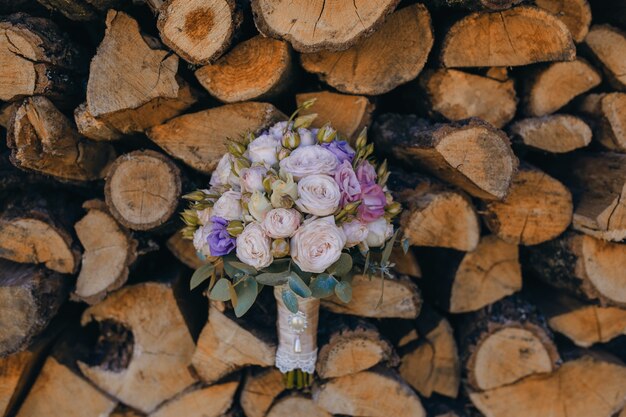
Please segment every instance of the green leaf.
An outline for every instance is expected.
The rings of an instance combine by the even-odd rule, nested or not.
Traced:
[[[284,284],[288,282],[288,278],[290,274],[289,270],[276,273],[267,272],[259,274],[255,278],[258,283],[266,285],[275,286]]]
[[[365,258],[363,271],[364,273],[368,273],[368,271],[370,264],[370,253],[371,253],[368,249],[368,251]]]
[[[238,303],[238,299],[236,291],[234,286],[229,282],[229,288],[230,299],[232,304],[234,308],[237,308]]]
[[[333,276],[326,274],[320,274],[311,281],[310,287],[313,297],[318,298],[324,298],[330,296],[334,293],[334,289],[338,282]]]
[[[251,307],[254,303],[257,297],[258,293],[258,285],[256,281],[253,277],[249,276],[243,280],[236,285],[235,289],[237,296],[237,303],[234,309],[236,317],[242,317]]]
[[[328,269],[328,273],[331,275],[340,277],[346,274],[351,270],[353,265],[353,261],[351,255],[347,253],[342,253],[339,259],[332,265]]]
[[[307,298],[311,296],[312,292],[310,288],[306,284],[293,270],[289,276],[288,281],[290,289],[298,295],[303,298]]]
[[[395,241],[399,231],[399,229],[396,229],[396,230],[392,237],[386,244],[382,254],[381,264],[387,263],[390,257],[393,247]]]
[[[227,301],[231,298],[229,289],[231,284],[229,280],[225,278],[220,278],[217,282],[209,294],[209,298],[213,300],[222,301]]]
[[[314,273],[302,271],[298,266],[297,264],[293,263],[291,265],[291,270],[295,272],[307,285],[309,285],[313,274]]]
[[[228,261],[224,263],[226,264],[227,263],[231,266],[238,270],[250,275],[254,275],[258,272],[255,268],[246,264],[242,262],[236,261]]]
[[[215,269],[213,264],[209,263],[209,264],[204,265],[196,270],[193,274],[190,281],[190,290],[193,290],[212,275]]]
[[[409,239],[405,237],[406,238],[403,238],[401,242],[403,251],[405,255],[408,253],[410,245]]]
[[[352,288],[351,284],[345,281],[341,281],[335,286],[334,291],[337,296],[342,302],[347,303],[351,302],[352,296]]]
[[[298,312],[298,302],[296,294],[291,290],[286,288],[284,288],[281,295],[283,301],[285,305],[289,311],[295,314]]]

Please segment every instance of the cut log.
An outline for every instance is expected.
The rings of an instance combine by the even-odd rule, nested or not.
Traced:
[[[22,13],[3,17],[0,21],[0,60],[2,67],[0,74],[0,100],[10,101],[33,95],[43,95],[63,101],[71,101],[81,90],[81,74],[86,68],[86,59],[81,50],[49,19],[31,17]]]
[[[405,253],[403,249],[399,246],[393,246],[390,258],[390,262],[395,264],[394,269],[395,272],[401,275],[406,275],[415,278],[421,278],[422,276],[421,269],[413,252],[410,250]]]
[[[566,153],[586,146],[591,142],[592,136],[591,128],[582,120],[575,116],[563,114],[547,116],[536,118],[528,118],[517,121],[511,126],[510,131],[513,136],[519,139],[522,144],[531,148],[552,153]]]
[[[626,368],[618,364],[598,360],[588,356],[564,364],[561,368],[551,375],[531,377],[517,383],[482,393],[470,393],[471,400],[485,417],[518,417],[522,406],[525,417],[559,416],[578,417],[610,417],[624,406],[626,395]]]
[[[494,235],[489,235],[482,238],[475,250],[466,253],[448,250],[428,250],[420,248],[417,255],[424,267],[425,277],[421,282],[424,288],[433,298],[440,307],[452,313],[461,313],[475,311],[516,292],[522,289],[522,277],[518,251],[518,247],[514,244],[504,242]]]
[[[567,104],[575,97],[599,85],[602,79],[598,71],[581,58],[568,62],[560,62],[554,63],[539,72],[527,83],[526,88],[528,92],[525,98],[525,112],[531,116],[544,116],[555,112]]]
[[[566,25],[572,35],[573,40],[578,43],[583,41],[589,30],[592,18],[591,9],[587,0],[535,0],[536,5],[554,15]]]
[[[129,407],[119,404],[118,405],[114,411],[109,415],[106,417],[145,417],[145,414],[139,412]]]
[[[376,95],[386,93],[398,86],[416,78],[423,68],[433,44],[433,31],[429,12],[422,4],[416,4],[400,9],[388,17],[383,25],[370,37],[359,42],[345,51],[337,52],[325,51],[301,55],[301,62],[306,71],[317,74],[322,80],[339,91],[352,94]]]
[[[114,218],[127,228],[134,230],[151,230],[163,225],[174,215],[178,206],[181,193],[181,172],[172,161],[158,152],[148,150],[146,151],[136,151],[120,156],[111,166],[106,180],[105,189],[106,204]]]
[[[106,21],[107,27],[104,38],[91,62],[87,92],[87,110],[91,116],[102,120],[121,132],[126,133],[142,132],[149,127],[159,124],[179,114],[195,102],[195,98],[188,85],[177,79],[178,57],[158,47],[154,42],[142,37],[137,22],[125,13],[109,10]],[[117,88],[110,88],[114,83]]]
[[[376,327],[362,320],[351,321],[343,320],[333,324],[329,339],[326,343],[320,343],[316,370],[319,377],[323,379],[334,378],[352,374],[368,369],[382,362],[394,364],[397,360],[391,344],[381,336]]]
[[[197,388],[189,390],[170,400],[161,406],[154,412],[148,415],[150,417],[170,417],[191,416],[214,417],[222,417],[231,408],[236,390],[239,384],[238,381],[232,381],[201,388]]]
[[[277,96],[288,88],[291,81],[293,68],[291,52],[288,43],[281,41],[263,37],[259,35],[237,45],[227,54],[211,65],[204,66],[195,71],[195,75],[199,82],[210,94],[223,102],[230,103],[251,100],[262,100]]]
[[[450,68],[459,67],[518,66],[547,61],[568,61],[575,58],[576,52],[571,34],[563,22],[544,10],[532,7],[521,6],[497,13],[473,13],[454,24],[445,37],[442,48],[441,59],[443,65]]]
[[[123,137],[123,133],[113,127],[102,120],[95,118],[89,111],[86,103],[82,103],[74,110],[74,118],[78,131],[84,136],[93,140],[106,141],[111,141],[120,139]]]
[[[38,96],[25,99],[23,103],[14,111],[7,135],[7,144],[12,151],[11,160],[17,167],[38,172],[49,175],[61,180],[72,181],[89,181],[103,178],[109,165],[115,157],[115,151],[110,145],[103,143],[98,143],[82,138],[68,119],[46,97]]]
[[[579,110],[585,114],[591,116],[597,122],[594,128],[595,138],[598,142],[608,149],[619,152],[626,152],[626,94],[622,93],[610,93],[606,94],[590,94],[583,99],[579,106]]]
[[[200,65],[207,64],[221,55],[229,47],[236,29],[242,19],[241,12],[237,10],[235,0],[213,0],[209,1],[195,0],[167,0],[159,9],[157,24],[162,42],[182,58],[194,65]]]
[[[514,177],[509,194],[503,201],[486,201],[481,212],[486,224],[491,231],[500,238],[512,244],[533,245],[541,243],[557,237],[567,229],[572,220],[573,206],[571,193],[562,183],[540,170],[528,165],[523,165]]]
[[[465,194],[442,184],[425,176],[393,173],[390,178],[390,187],[394,192],[396,200],[402,203],[405,209],[401,215],[400,222],[406,236],[412,246],[443,247],[466,251],[475,249],[480,237],[480,229],[478,217],[471,201]]]
[[[417,395],[393,372],[365,371],[356,374],[335,378],[316,387],[313,393],[313,399],[318,406],[332,414],[340,414],[356,416],[381,417],[387,417],[391,415],[399,417],[425,417],[426,414]]]
[[[478,117],[490,123],[496,127],[501,128],[513,119],[517,108],[517,99],[513,80],[509,79],[502,81],[491,78],[451,69],[442,69],[435,71],[429,71],[420,78],[420,84],[425,93],[430,109],[436,113],[451,121],[457,121],[473,117]]]
[[[423,312],[417,319],[417,330],[423,337],[419,339],[416,346],[402,355],[399,373],[406,381],[424,397],[428,398],[434,393],[453,398],[457,398],[461,377],[461,368],[460,361],[452,327],[448,321],[429,308],[425,308]]]
[[[256,133],[278,121],[287,118],[271,104],[252,102],[246,102],[222,106],[178,117],[162,125],[154,127],[147,132],[149,138],[171,155],[197,170],[204,173],[211,173],[216,167],[218,162],[227,151],[225,142],[227,138],[236,139],[248,132]]]
[[[236,370],[249,365],[268,366],[274,366],[276,345],[267,335],[255,329],[247,329],[241,326],[241,322],[235,320],[219,310],[214,305],[209,308],[209,318],[208,322],[200,334],[192,360],[193,367],[203,381],[209,384],[213,383],[228,374]]]
[[[318,406],[309,398],[297,394],[293,394],[286,397],[284,397],[276,401],[275,405],[273,405],[266,416],[269,417],[291,417],[296,416],[319,417],[332,417],[332,415]]]
[[[605,74],[610,84],[615,88],[621,91],[626,91],[626,59],[623,57],[626,52],[626,35],[619,29],[609,25],[593,25],[585,39],[584,43],[591,51],[594,56],[602,65]]]
[[[206,263],[199,258],[196,250],[191,240],[183,238],[181,232],[177,231],[167,240],[166,245],[172,254],[181,262],[190,268],[196,270]]]
[[[102,18],[108,9],[120,7],[128,0],[75,0],[71,1],[63,0],[37,0],[37,2],[53,12],[58,12],[60,13],[69,19],[76,21],[91,21]]]
[[[109,293],[121,287],[128,280],[129,267],[135,260],[137,256],[137,242],[127,230],[116,222],[114,218],[110,215],[103,201],[99,200],[89,200],[82,205],[88,212],[75,226],[76,233],[84,249],[81,265],[81,269],[76,282],[76,288],[73,294],[73,298],[91,304],[99,302]]]
[[[285,390],[282,373],[276,368],[267,368],[269,369],[255,370],[251,369],[246,377],[244,385],[240,395],[240,404],[246,417],[265,417],[275,400],[277,396]]]
[[[465,122],[442,125],[431,125],[425,120],[413,115],[384,114],[379,117],[373,127],[373,138],[378,147],[412,169],[416,166],[426,169],[434,175],[461,188],[476,197],[489,200],[503,199],[507,194],[518,164],[518,160],[511,149],[508,137],[501,131],[477,119],[471,119]]]
[[[183,300],[178,300],[178,285],[187,287],[186,280],[182,278],[182,271],[163,271],[163,277],[172,272],[174,278],[167,282],[149,282],[125,287],[113,293],[100,303],[90,307],[82,314],[82,325],[95,321],[100,325],[100,337],[89,362],[79,361],[78,365],[83,374],[97,386],[124,403],[146,413],[152,412],[158,405],[179,393],[197,380],[189,368],[194,348],[194,341],[179,305],[185,305]]]
[[[485,10],[496,11],[508,9],[524,1],[525,0],[429,0],[428,3],[432,3],[434,6],[441,7],[463,8],[471,10]]]
[[[573,232],[569,232],[556,239],[529,249],[527,266],[541,280],[557,288],[563,289],[577,296],[587,300],[598,301],[603,305],[626,307],[626,292],[624,284],[623,262],[626,262],[626,244],[607,242],[584,234]]]
[[[302,115],[317,114],[317,118],[313,121],[312,126],[319,128],[328,122],[341,135],[345,137],[353,144],[357,136],[371,123],[371,115],[374,110],[375,106],[367,97],[351,95],[340,94],[327,91],[319,91],[319,92],[296,94],[297,105],[300,106],[305,102],[315,98],[315,103],[309,108],[302,111]]]
[[[517,296],[511,296],[466,317],[464,323],[458,328],[463,361],[469,384],[473,389],[481,391],[489,390],[513,383],[531,375],[550,373],[556,369],[560,359],[550,331],[543,316],[535,307]]]
[[[420,291],[409,277],[401,276],[393,279],[385,278],[384,283],[377,285],[364,275],[354,275],[352,282],[352,300],[347,304],[342,302],[335,296],[321,300],[321,304],[324,309],[339,314],[347,314],[373,318],[397,318],[412,319],[418,316],[422,304]],[[379,275],[376,280],[381,280]]]
[[[292,2],[284,0],[275,1],[267,0],[253,0],[252,5],[256,26],[263,35],[288,40],[299,52],[311,52],[323,50],[345,50],[367,35],[376,30],[388,14],[394,10],[400,0],[378,0],[367,2],[351,4],[347,3],[327,4],[321,0],[317,0],[310,2]]]

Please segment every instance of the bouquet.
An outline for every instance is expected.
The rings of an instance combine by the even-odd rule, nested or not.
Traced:
[[[298,116],[301,109],[311,107],[313,100],[303,104],[287,121],[279,122],[257,136],[249,134],[239,140],[228,140],[228,153],[223,156],[212,175],[209,188],[195,191],[185,196],[191,206],[181,214],[186,226],[182,234],[192,240],[198,255],[210,261],[194,273],[191,280],[192,289],[209,278],[208,295],[211,300],[231,302],[237,317],[242,316],[253,304],[264,286],[272,286],[277,300],[279,345],[276,356],[276,366],[284,373],[288,387],[310,385],[317,356],[316,339],[320,298],[335,296],[345,303],[350,302],[352,295],[351,279],[356,268],[369,275],[380,273],[382,280],[389,273],[391,248],[396,236],[392,222],[402,208],[393,200],[385,185],[389,175],[386,161],[378,165],[373,159],[373,145],[367,143],[365,129],[357,138],[353,147],[328,124],[319,129],[309,128],[316,115]]]

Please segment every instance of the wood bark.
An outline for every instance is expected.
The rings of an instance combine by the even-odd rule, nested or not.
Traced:
[[[560,20],[544,10],[532,7],[522,6],[495,13],[484,13],[478,12],[465,17],[452,26],[443,41],[441,60],[444,66],[448,68],[502,66],[519,66],[548,61],[569,61],[574,59],[576,55],[575,47],[569,30]],[[492,45],[489,49],[484,45]]]
[[[239,398],[239,401],[244,413],[248,417],[265,417],[277,397],[286,389],[282,379],[282,373],[276,368],[266,368],[258,370],[251,369],[246,376],[244,385]]]
[[[77,128],[81,135],[93,140],[104,141],[112,141],[120,139],[124,136],[124,134],[104,121],[95,117],[90,113],[86,101],[75,108],[74,115],[74,119]]]
[[[429,11],[422,5],[418,4],[400,9],[388,17],[381,27],[370,37],[359,42],[345,51],[337,52],[325,51],[301,55],[301,61],[305,70],[316,74],[329,85],[342,92],[352,94],[376,95],[386,93],[398,86],[416,78],[423,68],[433,44],[433,33]]]
[[[605,24],[592,26],[584,41],[585,44],[589,49],[597,61],[601,63],[605,74],[610,84],[615,88],[621,91],[626,91],[626,59],[623,57],[626,50],[626,34],[621,30],[615,27]]]
[[[463,8],[471,10],[479,10],[498,11],[507,9],[524,2],[524,0],[428,0],[427,3],[431,3],[436,7],[442,7]]]
[[[601,145],[610,150],[618,152],[626,152],[626,116],[624,116],[626,107],[626,93],[612,93],[588,94],[579,104],[579,109],[582,113],[591,117],[595,122],[594,130],[595,138]]]
[[[385,114],[379,117],[373,127],[373,139],[377,146],[408,167],[419,166],[441,179],[459,187],[476,197],[489,200],[501,200],[506,196],[519,162],[511,150],[509,139],[504,133],[488,124],[477,119],[471,119],[465,122],[440,125],[431,125],[425,120],[412,115]]]
[[[231,407],[239,384],[238,381],[231,381],[208,386],[210,387],[199,387],[193,388],[184,392],[160,406],[155,412],[149,414],[149,417],[179,417],[185,415],[189,416],[216,417],[223,417]]]
[[[591,8],[587,0],[535,0],[536,5],[554,15],[566,25],[572,35],[573,40],[577,43],[582,42],[588,33],[592,18]]]
[[[77,21],[91,21],[99,19],[106,14],[108,9],[122,7],[129,0],[76,0],[72,1],[64,0],[38,0],[36,1],[51,11],[60,13],[69,19]]]
[[[519,140],[523,145],[536,150],[554,153],[566,153],[587,146],[591,142],[592,136],[592,131],[588,124],[578,117],[566,114],[558,114],[549,116],[521,119],[511,125],[510,131],[514,138]]]

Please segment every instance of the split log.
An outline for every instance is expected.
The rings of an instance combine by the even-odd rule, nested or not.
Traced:
[[[605,74],[610,84],[615,88],[621,91],[626,91],[626,59],[623,57],[626,52],[626,34],[619,29],[609,25],[593,25],[586,37],[584,42],[594,56],[602,65]]]
[[[239,384],[238,381],[231,381],[206,387],[191,389],[168,401],[162,405],[154,412],[148,415],[151,417],[170,417],[191,416],[214,417],[222,417],[231,408],[235,394]]]
[[[466,251],[475,249],[480,237],[480,229],[478,217],[471,201],[465,194],[435,181],[425,176],[393,173],[390,178],[390,187],[394,192],[396,200],[402,203],[405,209],[401,215],[400,222],[406,236],[412,246],[443,247]]]
[[[179,300],[181,286],[187,287],[186,279],[182,278],[182,271],[169,269],[163,273],[161,282],[148,282],[125,287],[111,294],[102,302],[90,307],[82,314],[82,325],[97,321],[100,327],[100,337],[89,361],[79,361],[78,365],[83,374],[97,386],[124,403],[146,413],[152,412],[157,406],[192,385],[196,380],[189,368],[195,345],[181,306],[186,307],[184,300]]]
[[[573,40],[578,43],[582,42],[588,33],[592,18],[591,9],[587,0],[535,0],[536,5],[554,15],[566,25],[572,35]]]
[[[128,280],[129,266],[137,259],[137,242],[125,228],[118,224],[108,211],[104,202],[100,200],[89,200],[82,205],[88,212],[75,226],[76,233],[84,249],[81,265],[81,269],[76,282],[76,288],[73,294],[73,298],[91,304],[99,302],[109,293],[121,287]]]
[[[246,417],[265,417],[278,395],[286,389],[283,380],[283,374],[276,368],[268,368],[259,370],[250,369],[247,375],[240,396],[240,404]]]
[[[318,406],[309,398],[296,394],[292,394],[276,401],[276,402],[269,411],[266,416],[269,417],[291,417],[296,416],[319,417],[332,417],[332,415]]]
[[[489,390],[511,384],[531,375],[550,373],[556,369],[560,360],[559,355],[544,317],[535,307],[519,297],[511,296],[466,317],[464,322],[458,328],[461,347],[461,354],[469,384],[473,389],[481,391]]]
[[[421,278],[422,276],[421,269],[413,252],[410,250],[405,253],[403,249],[399,246],[393,246],[390,258],[390,262],[394,264],[394,271],[401,275],[406,275],[410,277],[417,278]]]
[[[586,146],[591,142],[592,136],[591,128],[582,120],[575,116],[564,114],[559,114],[542,117],[522,119],[514,123],[510,129],[511,134],[524,145],[531,148],[552,153],[566,153]]]
[[[295,3],[284,0],[277,1],[265,0],[252,0],[252,7],[256,25],[260,32],[269,37],[284,39],[291,43],[294,48],[301,52],[313,52],[323,50],[345,50],[378,28],[387,15],[393,11],[399,2],[398,0],[379,0],[355,4],[344,3],[328,5],[321,0],[305,3]]]
[[[204,65],[219,57],[229,47],[236,29],[242,20],[241,12],[237,10],[235,0],[213,0],[208,2],[200,0],[167,0],[160,6],[157,24],[161,40],[177,54],[184,59],[194,65]]]
[[[381,417],[386,417],[391,415],[399,417],[409,416],[414,417],[425,417],[426,414],[417,395],[395,373],[388,371],[384,372],[378,371],[364,371],[359,373],[332,379],[314,388],[313,399],[318,406],[332,414],[340,414],[356,416]]]
[[[610,150],[624,153],[626,150],[626,94],[622,93],[608,93],[604,94],[590,94],[583,99],[579,106],[579,110],[585,114],[592,117],[597,122],[594,128],[595,138],[600,144]]]
[[[106,180],[105,189],[106,203],[112,216],[124,226],[133,230],[150,230],[164,225],[175,213],[180,203],[181,187],[181,172],[170,159],[155,151],[147,150],[145,151],[136,151],[120,156],[111,166]]]
[[[334,93],[327,91],[319,91],[319,92],[296,94],[297,105],[300,106],[305,102],[315,98],[315,103],[309,108],[302,111],[302,115],[317,114],[317,118],[313,121],[312,126],[319,128],[328,122],[341,135],[345,137],[353,144],[356,138],[371,122],[371,115],[374,110],[375,106],[367,97]]]
[[[478,119],[442,125],[431,125],[425,120],[413,115],[386,114],[379,117],[373,127],[373,139],[378,147],[411,168],[418,166],[427,170],[439,178],[463,189],[473,196],[489,200],[503,199],[507,194],[518,164],[518,160],[511,149],[508,137],[501,131]]]
[[[519,66],[548,61],[568,61],[575,58],[576,50],[569,30],[560,20],[544,10],[532,7],[521,6],[497,13],[473,13],[454,24],[445,37],[442,48],[441,59],[444,66],[450,68],[460,67]]]
[[[129,407],[119,404],[116,408],[108,417],[145,417],[145,415]]]
[[[531,77],[526,86],[528,92],[525,98],[525,112],[531,116],[544,116],[555,112],[567,104],[575,97],[599,85],[602,79],[598,71],[581,58],[568,62],[558,62],[552,64]]]
[[[121,139],[124,134],[102,120],[96,118],[90,113],[86,102],[79,105],[74,112],[74,118],[78,131],[84,136],[91,139],[101,141],[111,141]]]
[[[0,125],[6,129],[8,129],[13,114],[21,102],[17,101],[13,102],[0,104]]]
[[[293,69],[292,56],[289,45],[285,42],[260,36],[256,36],[240,43],[224,56],[211,65],[206,65],[195,71],[195,76],[203,87],[213,96],[225,103],[239,102],[249,100],[262,100],[277,96],[288,88],[291,81]]]
[[[347,304],[342,302],[335,296],[321,300],[322,308],[337,314],[347,314],[373,318],[399,318],[412,319],[418,316],[421,306],[421,295],[417,287],[409,277],[401,276],[393,279],[385,278],[384,283],[377,285],[364,275],[354,275],[352,282],[352,300]],[[384,290],[380,287],[384,284]],[[379,276],[375,279],[381,280]]]
[[[485,10],[494,11],[505,10],[523,2],[525,0],[429,0],[428,3],[432,3],[434,6],[441,7],[463,8],[471,10]]]
[[[86,68],[86,59],[81,50],[51,21],[47,19],[32,17],[22,13],[3,17],[0,21],[0,61],[3,65],[0,74],[0,100],[10,101],[33,95],[44,95],[56,100],[72,102],[73,97],[79,94],[81,89],[81,75]]]
[[[621,266],[626,260],[626,244],[607,242],[584,234],[573,232],[569,232],[556,239],[528,249],[527,267],[541,280],[557,288],[565,290],[574,295],[590,301],[597,301],[604,306],[626,306],[626,291],[623,285],[623,270]]]
[[[160,48],[154,41],[142,36],[137,22],[125,13],[109,10],[106,21],[107,26],[104,38],[91,62],[87,92],[87,110],[91,116],[102,120],[124,134],[141,132],[150,127],[176,116],[193,104],[196,100],[188,85],[176,77],[178,66],[178,57]],[[110,88],[113,83],[117,88]]]
[[[376,95],[386,93],[398,86],[416,78],[423,68],[433,44],[433,31],[429,12],[422,4],[416,4],[401,9],[390,15],[379,29],[370,37],[359,42],[345,51],[337,52],[325,51],[301,55],[301,62],[306,71],[317,74],[322,80],[339,91],[352,94]]]
[[[460,361],[452,327],[448,321],[429,308],[425,308],[416,321],[418,331],[423,337],[419,339],[415,347],[402,355],[399,373],[406,381],[424,397],[428,398],[435,393],[453,398],[457,398],[461,377],[461,368]]]
[[[245,328],[241,322],[219,310],[216,306],[211,305],[209,309],[209,318],[197,341],[197,346],[192,358],[193,367],[202,380],[206,383],[211,384],[228,374],[236,370],[249,365],[273,366],[275,361],[276,344],[268,335],[255,328]]]
[[[390,343],[381,336],[376,327],[362,320],[341,320],[333,323],[329,331],[330,335],[327,342],[320,343],[316,370],[319,377],[323,379],[334,378],[357,373],[363,371],[383,362],[394,365],[397,359]]]
[[[122,7],[127,0],[75,0],[71,1],[63,0],[37,0],[37,2],[53,12],[59,12],[70,20],[79,21],[92,21],[100,18],[106,13],[108,9]]]
[[[177,231],[167,240],[166,245],[172,254],[181,262],[190,268],[196,270],[206,263],[198,257],[197,252],[191,240],[183,238],[181,232]]]
[[[147,132],[148,137],[168,153],[193,168],[204,173],[211,173],[216,167],[218,162],[227,151],[225,142],[226,138],[236,139],[248,132],[256,133],[278,121],[288,118],[272,105],[267,103],[247,102],[221,106],[195,113],[180,116],[162,125],[154,127]]]
[[[626,395],[626,368],[618,364],[603,361],[587,356],[565,363],[559,370],[548,376],[533,376],[517,383],[481,393],[470,393],[471,400],[485,417],[518,417],[522,406],[524,415],[528,417],[558,416],[579,417],[610,417],[624,406]]]
[[[115,150],[109,145],[105,143],[98,143],[82,138],[68,119],[45,97],[39,96],[25,99],[23,103],[15,110],[7,133],[7,144],[12,151],[11,160],[17,167],[50,175],[60,180],[73,181],[89,181],[103,178],[109,165],[115,157]]]
[[[522,278],[518,247],[514,244],[508,243],[491,234],[481,239],[475,250],[467,253],[449,250],[428,250],[420,248],[417,254],[424,269],[426,278],[422,280],[425,291],[433,295],[436,302],[440,307],[452,313],[461,313],[475,311],[516,292],[522,289]]]
[[[509,193],[504,200],[485,202],[481,213],[488,228],[500,238],[512,244],[535,245],[557,237],[567,229],[572,220],[573,206],[571,193],[562,183],[540,170],[528,165],[523,165],[513,179]]]
[[[517,108],[517,99],[513,80],[509,79],[502,81],[491,78],[451,69],[438,69],[440,70],[426,72],[420,79],[420,84],[425,93],[430,109],[436,113],[451,121],[458,121],[473,117],[478,117],[490,123],[496,127],[501,128],[513,119]]]

